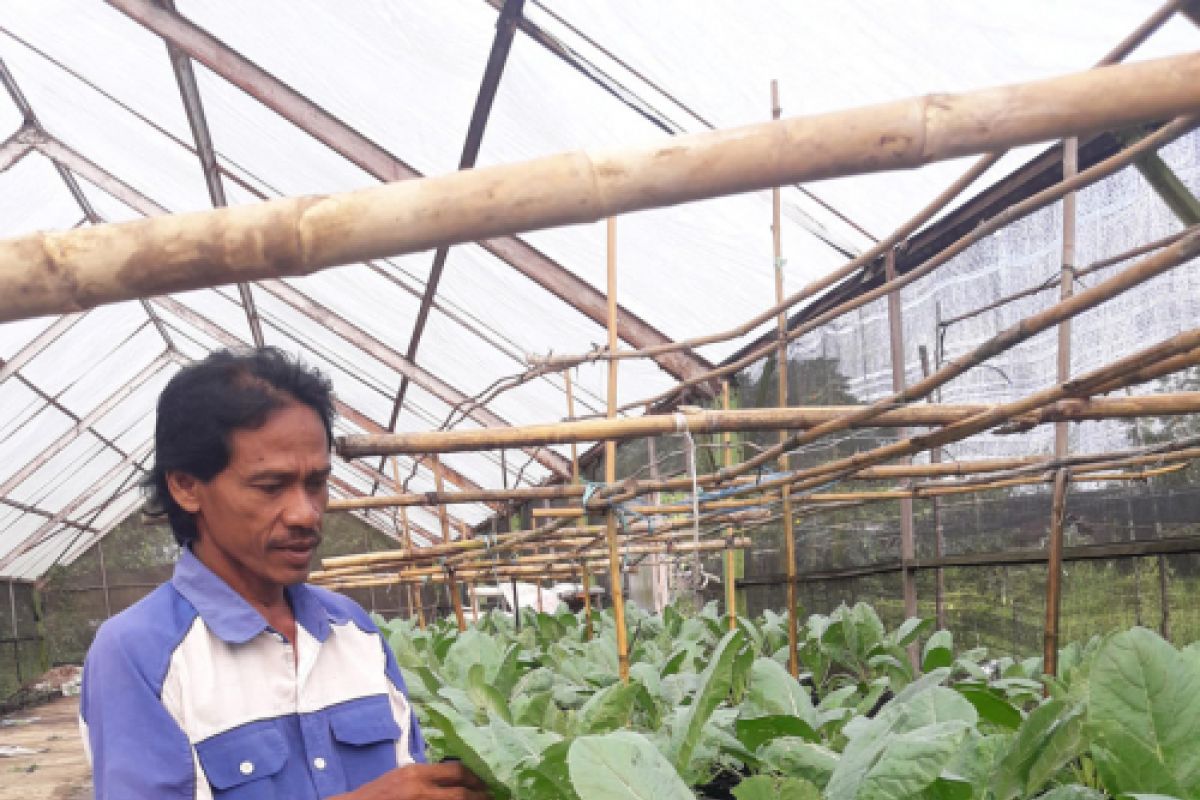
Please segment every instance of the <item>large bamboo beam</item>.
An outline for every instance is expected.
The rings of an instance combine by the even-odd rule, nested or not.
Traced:
[[[492,429],[418,432],[384,435],[338,437],[337,452],[345,458],[380,455],[456,452],[611,440],[618,441],[686,431],[696,434],[744,431],[807,430],[861,410],[867,406],[817,406],[763,409],[711,410],[626,418],[600,419]],[[1064,401],[1035,414],[1022,415],[1012,422],[1014,429],[1053,422],[1190,414],[1200,411],[1200,391],[1171,394]],[[986,404],[921,404],[879,413],[853,427],[933,427],[949,425],[994,407]]]
[[[107,0],[114,7],[199,62],[380,181],[403,181],[422,178],[421,173],[317,104],[184,17],[159,6],[152,0]],[[607,322],[605,296],[580,277],[522,240],[511,235],[481,240],[478,245],[601,326]],[[626,309],[619,309],[618,326],[620,338],[639,348],[673,344],[667,336]],[[688,350],[655,358],[664,370],[681,381],[705,372],[711,365]]]
[[[0,243],[0,321],[88,308],[105,303],[239,281],[308,273],[328,267],[541,228],[594,221],[623,213],[789,183],[908,167],[995,149],[1171,117],[1200,110],[1200,54],[1191,54],[957,95],[932,95],[861,108],[682,137],[646,148],[612,152],[570,153],[419,180],[404,181],[328,197],[306,197],[58,233],[40,233]]]

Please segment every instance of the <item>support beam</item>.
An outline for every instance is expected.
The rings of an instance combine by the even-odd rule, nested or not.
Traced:
[[[504,68],[518,21],[521,17],[524,0],[506,0],[497,22],[495,35],[473,111],[459,165],[460,170],[469,169],[475,166],[483,135]],[[449,246],[442,246],[436,250],[405,354],[406,359],[415,363],[419,346],[429,314],[434,301],[449,252]],[[394,402],[388,425],[388,430],[394,430],[410,380],[406,375],[402,380]]]
[[[737,431],[807,430],[861,412],[869,406],[795,406],[787,408],[751,409],[664,414],[621,419],[589,420],[482,430],[456,430],[365,436],[343,436],[338,439],[338,452],[346,458],[380,455],[450,452],[631,439],[688,431],[695,435]],[[1193,414],[1200,410],[1200,392],[1183,392],[1170,394],[1063,400],[1035,412],[1019,415],[1004,424],[1004,431],[1018,431],[1049,422]],[[883,412],[851,427],[936,427],[952,424],[999,407],[981,404],[914,405]]]
[[[45,519],[53,519],[54,513],[38,507],[27,504],[5,497],[0,497],[0,505],[8,506],[23,513],[41,517]],[[72,521],[63,521],[64,527],[69,527],[87,532],[99,532],[96,528]]]
[[[60,233],[38,233],[0,243],[0,321],[223,283],[309,273],[332,266],[527,230],[589,222],[609,216],[778,185],[915,166],[975,153],[1181,115],[1189,125],[1200,108],[1200,52],[961,94],[916,97],[880,105],[675,138],[666,143],[619,151],[570,153],[369,188],[321,198],[305,197]],[[109,0],[124,5],[140,0]]]
[[[378,180],[389,182],[423,177],[418,171],[181,15],[165,10],[150,0],[107,0],[110,4],[256,99]],[[517,238],[504,236],[479,240],[479,245],[600,325],[606,324],[604,295],[564,267]],[[627,310],[620,309],[619,328],[621,338],[636,348],[671,343],[669,338]],[[666,372],[681,380],[709,369],[706,361],[691,353],[674,353],[657,360]]]
[[[188,56],[167,40],[166,46],[176,79],[212,204],[216,209],[227,206],[222,180],[195,76]],[[240,281],[237,287],[255,345],[262,348],[265,344],[252,293],[249,284]],[[174,0],[157,0],[169,12],[175,13]]]

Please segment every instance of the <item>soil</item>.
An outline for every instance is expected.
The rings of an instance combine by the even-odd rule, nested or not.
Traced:
[[[79,696],[59,697],[44,703],[0,718],[0,751],[6,746],[37,751],[31,754],[0,757],[0,800],[88,800],[91,796],[91,773],[84,751],[78,723]]]

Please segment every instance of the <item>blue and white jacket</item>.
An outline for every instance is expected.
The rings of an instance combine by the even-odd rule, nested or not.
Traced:
[[[314,800],[350,791],[398,766],[424,760],[424,744],[394,657],[364,610],[344,596],[304,584],[287,589],[297,623],[297,642],[291,643],[269,628],[261,615],[186,549],[170,582],[102,625],[88,654],[83,675],[81,723],[93,767],[96,800],[256,800],[270,798]]]

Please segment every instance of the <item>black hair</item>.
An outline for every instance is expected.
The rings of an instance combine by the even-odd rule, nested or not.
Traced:
[[[158,399],[155,435],[155,464],[142,483],[148,494],[147,512],[167,517],[176,540],[182,547],[200,536],[193,515],[182,508],[170,493],[167,481],[168,472],[181,472],[207,483],[227,467],[230,459],[230,436],[234,430],[255,430],[265,424],[271,413],[287,405],[298,403],[312,408],[322,420],[328,441],[332,445],[332,423],[335,412],[331,381],[321,373],[273,346],[238,352],[218,350],[201,361],[186,366],[169,381]]]

